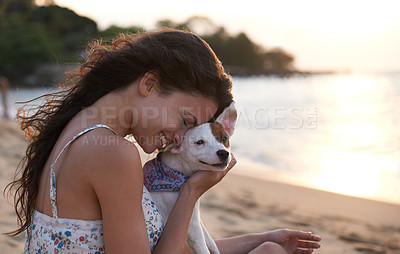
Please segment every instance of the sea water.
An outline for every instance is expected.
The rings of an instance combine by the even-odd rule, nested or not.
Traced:
[[[233,78],[234,84],[233,92],[238,112],[238,120],[235,132],[231,140],[232,150],[241,165],[235,172],[259,178],[281,181],[344,194],[390,202],[400,203],[400,73],[361,74],[311,75],[310,76],[285,78],[267,77]],[[37,88],[33,89],[11,89],[9,103],[14,105],[10,109],[14,115],[18,107],[15,102],[30,99],[55,89],[47,88]]]
[[[280,79],[268,77],[242,78],[234,78],[234,93],[239,115],[236,131],[232,139],[232,149],[238,159],[245,158],[246,163],[258,164],[258,172],[249,171],[249,174],[286,181],[292,183],[339,193],[391,202],[400,203],[400,73],[381,73],[379,74],[335,75],[318,75]],[[246,173],[246,164],[241,169],[241,173]]]

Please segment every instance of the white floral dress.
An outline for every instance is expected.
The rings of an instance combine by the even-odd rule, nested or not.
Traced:
[[[66,144],[51,166],[50,189],[50,196],[52,208],[52,217],[35,210],[32,218],[32,222],[26,235],[25,242],[25,253],[74,253],[97,254],[105,253],[105,249],[103,237],[103,225],[102,220],[82,220],[62,218],[58,218],[56,199],[56,189],[55,166],[58,159],[65,149],[77,138],[87,132],[96,128],[106,128],[116,134],[111,128],[105,125],[98,124],[86,129],[75,136]],[[156,207],[147,189],[143,186],[142,206],[146,223],[147,230],[150,248],[152,251],[161,235],[164,226],[162,218],[160,213]]]

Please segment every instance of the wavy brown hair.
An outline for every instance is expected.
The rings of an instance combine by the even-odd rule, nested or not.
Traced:
[[[86,61],[77,69],[68,73],[60,83],[61,91],[44,95],[45,103],[35,108],[33,114],[26,115],[22,109],[17,115],[21,128],[25,133],[29,141],[25,155],[18,167],[13,181],[7,185],[4,191],[4,195],[9,194],[14,197],[14,204],[19,228],[7,235],[15,236],[26,230],[30,226],[38,191],[40,178],[45,164],[60,134],[69,121],[79,112],[83,109],[90,106],[100,98],[114,90],[126,86],[149,71],[153,71],[157,73],[160,79],[160,93],[169,95],[175,91],[180,91],[204,96],[213,100],[219,105],[215,116],[220,114],[233,100],[231,91],[232,87],[232,79],[224,70],[223,66],[207,43],[195,34],[189,32],[170,29],[163,29],[159,30],[132,35],[121,35],[110,43],[99,41],[92,43],[88,49]]]

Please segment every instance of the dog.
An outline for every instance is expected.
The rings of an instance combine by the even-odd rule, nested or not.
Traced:
[[[215,122],[201,124],[188,130],[185,134],[181,146],[170,145],[165,148],[158,154],[156,158],[146,163],[144,167],[144,184],[149,191],[155,203],[163,218],[165,223],[178,197],[180,186],[192,175],[199,170],[225,170],[231,159],[229,138],[232,136],[237,118],[237,112],[233,101],[230,106],[226,108],[216,120]],[[190,223],[187,238],[187,242],[193,253],[200,254],[218,254],[220,253],[214,241],[207,231],[200,218],[199,201],[197,201]]]

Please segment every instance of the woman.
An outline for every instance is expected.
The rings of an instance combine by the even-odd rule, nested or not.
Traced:
[[[211,49],[203,40],[191,33],[167,29],[128,37],[122,36],[108,46],[98,44],[93,46],[86,61],[80,69],[66,77],[67,90],[51,95],[33,116],[20,116],[21,126],[30,139],[20,176],[7,187],[16,188],[15,207],[20,224],[14,235],[27,231],[25,253],[103,253],[106,247],[108,253],[190,253],[185,240],[194,205],[202,194],[221,180],[234,164],[234,159],[225,172],[199,172],[192,176],[181,188],[179,197],[168,221],[165,226],[144,185],[140,157],[136,147],[123,138],[127,135],[132,135],[147,154],[172,143],[181,144],[182,137],[188,128],[211,120],[220,114],[233,100],[231,92],[232,81]],[[246,252],[262,253],[266,250],[276,253],[295,253],[297,246],[313,249],[318,247],[316,242],[308,243],[302,240],[318,241],[319,237],[298,231],[281,230],[257,235],[250,235],[216,241],[222,253]]]

